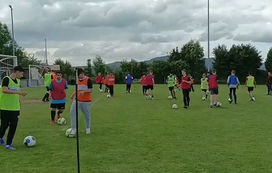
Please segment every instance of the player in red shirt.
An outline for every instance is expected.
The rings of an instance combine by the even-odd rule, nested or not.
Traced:
[[[101,93],[102,91],[103,78],[100,72],[99,72],[96,78],[96,83],[99,84],[99,89]]]
[[[218,86],[218,79],[215,69],[212,74],[211,76],[210,74],[208,81],[209,79],[209,83],[210,97],[210,107],[212,108],[216,107],[220,107],[222,105],[219,101],[218,93],[219,95]]]
[[[149,98],[153,99],[154,97],[153,93],[154,85],[154,76],[152,71],[150,71],[150,73],[146,76],[145,81],[146,86],[147,84],[146,89],[146,96]]]
[[[140,80],[142,86],[142,90],[144,97],[146,94],[146,86],[147,88],[146,81],[146,76],[147,75],[143,74]]]
[[[107,83],[109,90],[111,98],[114,94],[114,90],[115,80],[115,75],[114,77],[113,73],[109,73],[111,74],[108,76],[107,82],[108,81]]]
[[[108,85],[108,80],[109,74],[107,73],[103,80],[103,82],[105,86],[105,93],[108,93],[109,90]]]
[[[184,68],[182,71],[181,86],[181,88],[183,92],[183,96],[184,108],[186,109],[188,108],[190,103],[190,99],[189,95],[191,87],[191,78],[190,76],[186,74],[186,70]]]

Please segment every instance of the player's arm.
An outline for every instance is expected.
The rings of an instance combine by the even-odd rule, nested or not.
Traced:
[[[23,96],[27,95],[27,93],[25,92],[19,91],[9,90],[8,87],[9,83],[9,79],[8,78],[4,78],[2,84],[2,92],[6,94],[17,94]]]
[[[256,89],[256,81],[254,77],[254,83]]]

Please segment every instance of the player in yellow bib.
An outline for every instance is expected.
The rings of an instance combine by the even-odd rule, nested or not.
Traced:
[[[248,77],[247,75],[246,81],[246,85],[248,89],[250,100],[251,101],[255,101],[255,98],[253,94],[254,86],[256,89],[256,81],[254,75],[253,77],[251,73],[250,72]]]
[[[203,73],[201,80],[201,86],[202,96],[202,100],[206,100],[208,96],[208,91],[209,87],[208,82],[208,78],[207,78],[205,73]]]
[[[45,69],[44,80],[44,84],[46,88],[47,91],[46,92],[42,100],[44,102],[49,102],[49,98],[50,94],[49,87],[52,81],[52,73],[48,71],[50,70],[47,68]]]
[[[20,88],[20,80],[23,76],[24,71],[22,67],[18,66],[16,66],[13,71],[13,73],[9,76],[4,77],[2,83],[1,97],[0,104],[1,116],[0,137],[0,143],[1,145],[5,145],[6,149],[11,150],[16,150],[14,149],[16,148],[11,145],[16,131],[18,121],[20,114],[20,96],[25,96],[26,94],[27,93],[21,91]],[[4,136],[7,129],[9,127],[9,131],[7,137],[7,141],[5,144]]]

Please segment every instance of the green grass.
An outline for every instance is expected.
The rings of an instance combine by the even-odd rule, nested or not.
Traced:
[[[164,172],[178,172],[210,172],[214,173],[229,172],[234,173],[243,172],[247,173],[254,172],[272,172],[272,128],[271,124],[272,120],[271,108],[272,102],[272,97],[266,96],[266,86],[258,86],[255,92],[257,102],[249,102],[246,88],[242,86],[238,91],[238,105],[227,103],[228,91],[227,86],[221,86],[219,91],[222,104],[222,108],[210,109],[208,101],[202,101],[199,86],[195,86],[195,93],[191,93],[191,107],[187,110],[182,109],[182,92],[177,93],[178,98],[177,103],[180,109],[174,110],[170,108],[174,101],[167,100],[168,90],[165,85],[157,85],[155,89],[155,100],[146,100],[141,94],[141,89],[139,85],[132,86],[133,93],[129,95],[124,93],[125,85],[116,85],[115,90],[115,98],[107,99],[104,94],[98,93],[97,85],[93,94],[92,113],[92,132],[91,136],[85,136],[84,118],[80,113],[80,146],[81,172],[85,173],[94,172],[114,172],[118,173],[127,172]],[[40,173],[65,173],[76,172],[76,139],[66,138],[65,131],[69,126],[50,125],[50,112],[48,103],[24,103],[22,107],[21,116],[14,141],[17,151],[6,151],[4,147],[0,147],[0,173],[16,172],[25,173],[31,172]],[[44,92],[44,88],[32,88],[27,90],[29,94],[25,99],[40,99]],[[37,139],[37,145],[33,148],[26,148],[22,143],[26,135],[34,135]],[[63,115],[70,123],[69,112],[71,101],[69,101]],[[73,90],[71,86],[69,93]]]

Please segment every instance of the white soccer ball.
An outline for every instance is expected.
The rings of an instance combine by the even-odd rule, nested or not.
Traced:
[[[206,97],[202,97],[203,102],[205,99],[206,101]]]
[[[108,94],[107,97],[108,98],[112,97]]]
[[[65,135],[66,133],[66,137],[71,138],[75,137],[76,136],[76,132],[73,130],[71,129],[73,128],[69,128],[68,130],[67,128]]]
[[[24,138],[24,140],[23,144],[28,147],[32,147],[36,145],[36,138],[33,136],[28,136]]]
[[[219,107],[223,106],[222,105],[222,103],[218,102],[217,102],[216,106]]]
[[[168,96],[168,99],[172,99],[172,96]]]
[[[178,108],[177,104],[173,104],[172,107],[172,109],[177,109]]]
[[[57,124],[60,125],[65,125],[67,123],[65,119],[66,118],[61,117],[63,118],[59,118],[57,121]]]

